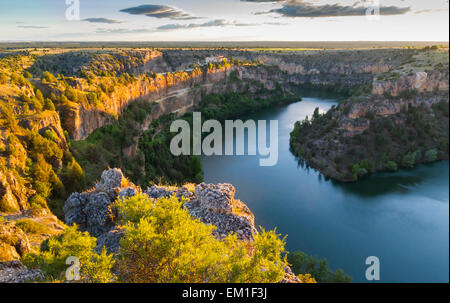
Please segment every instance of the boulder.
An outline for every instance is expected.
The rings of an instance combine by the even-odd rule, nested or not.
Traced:
[[[111,199],[115,200],[123,185],[127,182],[125,177],[120,169],[115,168],[107,170],[102,173],[100,182],[95,185],[96,191],[100,192],[104,192],[109,195]]]
[[[44,275],[40,270],[28,269],[19,261],[15,260],[16,261],[0,262],[0,283],[23,283],[35,281],[39,281],[44,279]]]

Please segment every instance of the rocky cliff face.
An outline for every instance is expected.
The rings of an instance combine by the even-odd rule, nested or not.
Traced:
[[[203,222],[217,227],[215,233],[220,239],[231,233],[235,233],[240,240],[251,241],[256,230],[254,223],[254,216],[245,204],[234,198],[235,188],[229,184],[208,185],[203,183],[196,186],[194,193],[186,187],[163,187],[153,186],[144,191],[127,180],[119,169],[113,169],[103,172],[100,182],[96,185],[94,190],[83,193],[73,193],[67,200],[64,206],[65,220],[68,225],[75,223],[82,229],[101,239],[105,237],[105,234],[115,229],[114,211],[110,206],[116,199],[133,196],[140,192],[152,199],[167,197],[174,195],[187,201],[184,205],[194,218],[198,218]],[[98,246],[102,247],[101,240]]]
[[[441,91],[448,91],[449,87],[449,78],[448,69],[443,71],[432,71],[426,72],[422,71],[409,75],[402,76],[394,80],[380,80],[374,79],[372,93],[375,95],[380,95],[387,94],[393,96],[399,96],[402,92],[409,91],[416,91],[420,93],[424,92]]]
[[[200,85],[207,87],[212,85],[217,82],[224,81],[229,73],[230,67],[217,68],[219,69],[204,70],[197,68],[186,71],[171,73],[156,74],[153,78],[141,77],[136,81],[126,86],[119,86],[110,95],[100,108],[84,105],[86,104],[74,104],[69,107],[65,106],[62,110],[64,121],[64,127],[75,140],[82,140],[86,138],[96,129],[108,124],[121,114],[124,109],[132,102],[142,102],[155,103],[154,109],[152,117],[156,118],[163,114],[174,112],[182,112],[191,108],[200,101],[201,95],[197,88]]]
[[[342,130],[345,136],[351,137],[362,133],[371,126],[371,120],[366,118],[369,112],[375,117],[385,117],[394,115],[409,107],[416,107],[422,105],[430,109],[434,105],[448,100],[448,94],[444,93],[439,94],[425,94],[408,98],[389,98],[376,96],[371,98],[365,98],[358,102],[350,102],[346,103],[348,114],[344,114],[337,118],[338,122],[338,129]]]

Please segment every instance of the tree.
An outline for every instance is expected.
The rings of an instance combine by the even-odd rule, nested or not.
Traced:
[[[315,108],[313,115],[313,120],[315,120],[319,118],[320,116],[319,107]]]
[[[397,163],[393,161],[389,161],[385,164],[384,168],[390,171],[397,171],[398,169]]]
[[[435,149],[431,149],[426,152],[424,157],[426,162],[433,162],[437,160],[438,155],[438,151]]]
[[[41,102],[42,104],[44,101],[44,97],[42,93],[39,89],[37,89],[35,95],[37,100]]]
[[[57,82],[57,80],[53,74],[48,71],[44,71],[42,75],[41,79],[43,83],[48,83]]]
[[[46,100],[45,98],[44,105],[44,110],[55,111],[55,107],[54,104],[51,99],[47,98]]]
[[[321,283],[347,283],[351,282],[352,278],[346,274],[339,268],[334,274],[328,266],[328,262],[325,258],[320,260],[315,256],[310,256],[301,251],[297,251],[288,255],[288,261],[294,273],[298,275],[308,275],[308,274],[318,282]]]
[[[85,185],[85,177],[83,169],[81,167],[74,158],[73,158],[71,162],[68,164],[67,169],[67,186],[73,191],[81,191],[84,189]]]

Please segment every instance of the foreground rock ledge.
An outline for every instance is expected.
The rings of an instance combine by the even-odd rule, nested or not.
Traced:
[[[117,253],[123,232],[116,224],[111,205],[117,198],[124,198],[131,197],[141,192],[151,199],[175,196],[186,201],[183,205],[194,218],[200,219],[203,223],[215,226],[214,236],[221,239],[232,233],[236,234],[239,240],[246,241],[252,241],[257,231],[254,225],[254,215],[246,205],[239,200],[235,199],[235,188],[229,184],[203,184],[189,186],[177,187],[152,186],[144,191],[127,180],[120,169],[110,169],[102,173],[100,182],[96,184],[94,189],[83,193],[73,193],[67,200],[64,206],[66,224],[71,225],[76,223],[82,231],[87,231],[97,238],[97,251],[101,251],[104,247],[111,253]],[[282,283],[297,283],[301,282],[292,272],[288,266]]]

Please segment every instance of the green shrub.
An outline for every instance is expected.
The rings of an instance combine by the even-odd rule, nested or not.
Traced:
[[[45,98],[44,105],[44,110],[55,111],[55,107],[53,101],[51,99],[47,98],[46,100]]]
[[[7,84],[9,80],[9,77],[5,74],[1,73],[3,74],[0,74],[0,85],[3,84]]]
[[[35,209],[46,209],[47,207],[47,203],[45,199],[41,196],[39,194],[35,194],[37,195],[32,196],[29,201],[30,207],[34,208]]]
[[[433,162],[437,160],[438,155],[438,151],[435,149],[429,149],[425,154],[424,158],[426,162]]]
[[[65,229],[60,235],[51,237],[42,243],[40,252],[26,254],[22,260],[25,265],[32,268],[39,268],[44,272],[47,281],[65,281],[65,271],[70,267],[66,263],[67,258],[73,256],[78,258],[80,263],[80,274],[82,281],[87,282],[106,283],[112,281],[114,277],[110,270],[114,264],[113,255],[108,255],[104,249],[101,254],[97,254],[94,250],[96,243],[96,238],[92,237],[86,232],[83,233],[77,230],[77,225]]]
[[[421,158],[421,153],[420,151],[416,151],[414,152],[410,152],[405,155],[402,159],[402,165],[405,167],[410,168],[414,167],[415,163]]]
[[[223,241],[215,238],[212,234],[213,226],[204,224],[192,218],[186,210],[182,208],[182,203],[174,197],[158,199],[153,203],[142,195],[125,200],[116,202],[122,222],[127,222],[125,226],[125,233],[122,239],[118,262],[119,280],[126,282],[157,282],[168,283],[172,282],[189,283],[214,282],[252,282],[256,283],[273,282],[278,282],[284,277],[284,268],[287,264],[283,255],[285,242],[273,231],[267,232],[263,231],[256,236],[251,249],[247,249],[247,242],[239,241],[235,235],[229,235]]]
[[[41,79],[43,83],[50,83],[57,82],[57,80],[53,74],[48,71],[44,71],[42,75]]]
[[[392,171],[397,171],[398,169],[397,163],[393,161],[389,161],[385,164],[384,168],[387,170]]]
[[[56,143],[60,142],[59,141],[58,135],[51,129],[46,129],[48,130],[45,130],[43,137],[52,141]]]
[[[48,228],[46,225],[42,224],[30,219],[22,219],[17,221],[16,221],[15,225],[22,229],[25,233],[42,234],[48,232]]]

